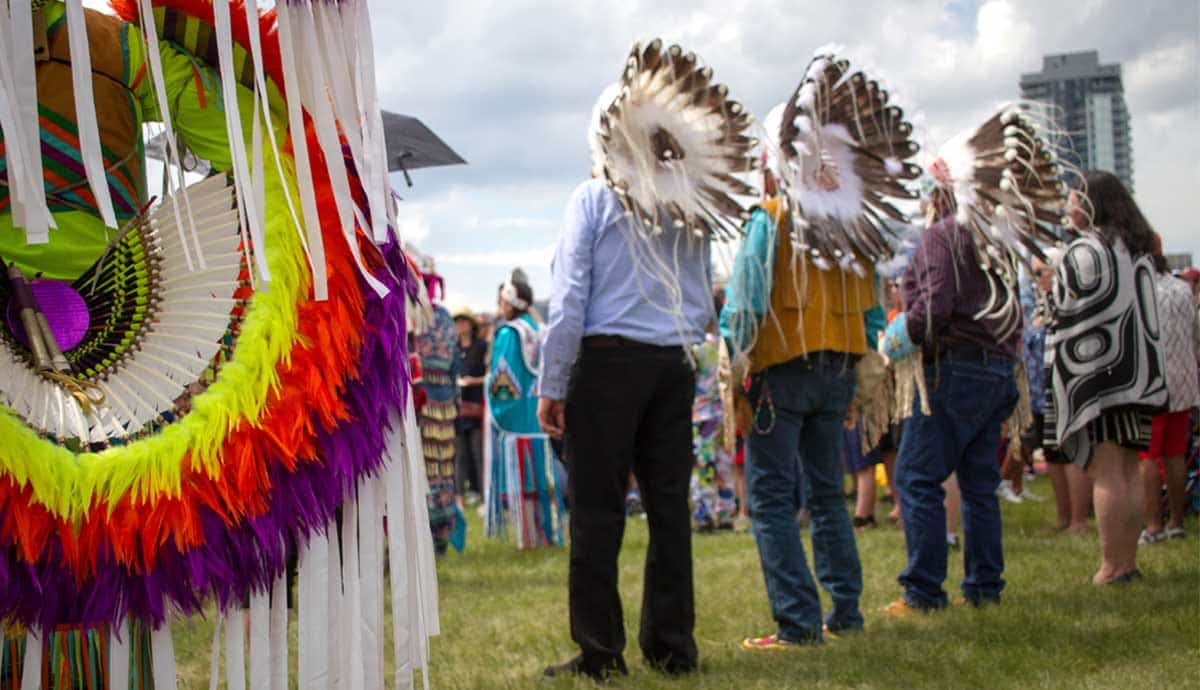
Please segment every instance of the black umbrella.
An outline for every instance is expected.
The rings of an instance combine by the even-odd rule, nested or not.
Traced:
[[[409,188],[413,185],[408,171],[417,168],[462,164],[467,163],[440,138],[417,118],[387,111],[382,111],[387,160],[389,172],[401,171]],[[146,145],[146,153],[149,158],[166,161],[165,132],[152,138]],[[205,175],[209,169],[207,162],[197,158],[189,152],[185,154],[184,168]]]
[[[382,111],[382,116],[389,172],[401,171],[409,187],[413,186],[408,170],[419,168],[461,164],[467,163],[458,154],[417,118],[387,111]]]

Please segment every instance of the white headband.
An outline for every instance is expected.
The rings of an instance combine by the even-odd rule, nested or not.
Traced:
[[[519,297],[516,287],[512,282],[506,282],[502,287],[500,293],[501,298],[513,305],[516,309],[526,310],[530,307],[529,303]]]

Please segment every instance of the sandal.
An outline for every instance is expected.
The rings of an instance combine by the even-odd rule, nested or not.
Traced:
[[[852,524],[854,528],[861,530],[869,528],[877,528],[877,523],[873,515],[869,515],[867,516],[854,516],[852,519]]]
[[[1168,536],[1165,532],[1161,531],[1157,532],[1152,532],[1147,529],[1143,529],[1137,541],[1138,545],[1146,545],[1158,543],[1166,540]]]
[[[1114,577],[1100,584],[1103,585],[1122,585],[1129,584],[1138,579],[1142,579],[1142,574],[1139,569],[1135,568],[1120,575]]]

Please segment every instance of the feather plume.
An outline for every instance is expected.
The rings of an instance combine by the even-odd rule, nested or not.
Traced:
[[[893,257],[884,216],[901,222],[905,217],[894,205],[895,201],[915,197],[899,181],[916,179],[920,169],[906,162],[920,150],[901,109],[889,101],[889,93],[829,47],[818,51],[791,97],[783,105],[778,130],[769,133],[778,140],[776,176],[790,199],[797,242],[808,250],[819,267],[843,264],[861,272],[860,259],[872,265]]]
[[[994,113],[975,130],[961,133],[941,148],[938,160],[943,169],[941,184],[953,193],[957,209],[957,220],[970,231],[976,258],[987,277],[991,290],[989,302],[976,316],[993,324],[1000,340],[1009,337],[1020,327],[1018,265],[1045,254],[1042,247],[1061,243],[1057,227],[1065,212],[1068,190],[1063,181],[1064,172],[1046,132],[1036,117],[1016,106],[1006,105]]]
[[[733,197],[754,191],[733,174],[754,170],[753,139],[745,134],[752,122],[740,104],[729,99],[726,87],[712,83],[712,68],[700,65],[697,57],[674,45],[665,48],[658,38],[645,45],[637,44],[630,51],[615,99],[602,111],[593,152],[594,166],[618,195],[628,212],[650,233],[659,230],[665,214],[677,227],[693,227],[722,238],[737,236],[746,211]]]

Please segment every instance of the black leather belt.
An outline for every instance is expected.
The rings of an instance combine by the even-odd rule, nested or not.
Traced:
[[[682,345],[658,345],[646,343],[615,335],[592,335],[582,338],[582,344],[584,348],[593,349],[621,349],[672,352],[682,350]]]
[[[829,350],[824,350],[809,353],[801,358],[813,365],[832,366],[845,366],[854,367],[861,358],[861,355]]]
[[[976,345],[961,344],[942,347],[937,352],[937,358],[942,361],[960,361],[983,362],[993,361],[1012,362],[1012,356],[1002,352],[987,349]]]

